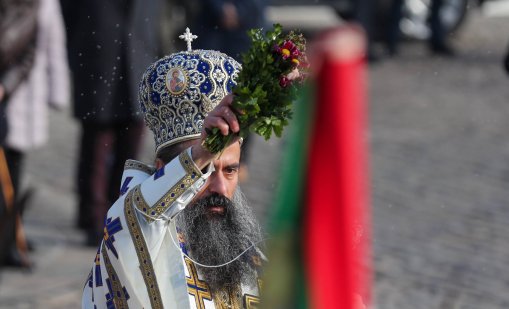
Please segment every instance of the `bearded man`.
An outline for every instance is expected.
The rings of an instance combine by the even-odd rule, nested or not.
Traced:
[[[105,219],[104,238],[98,249],[92,269],[85,284],[82,303],[83,308],[252,308],[258,304],[259,281],[258,277],[263,256],[255,246],[262,238],[259,227],[237,186],[241,144],[239,140],[233,141],[218,158],[202,147],[201,143],[207,135],[205,128],[219,128],[223,134],[239,131],[239,124],[231,106],[232,98],[230,92],[240,67],[235,60],[219,52],[207,50],[189,50],[173,54],[156,61],[146,70],[140,86],[140,102],[147,126],[154,132],[156,147],[155,169],[135,160],[127,160],[122,180],[119,198],[110,209]],[[183,92],[173,92],[169,82],[175,69],[183,73]]]

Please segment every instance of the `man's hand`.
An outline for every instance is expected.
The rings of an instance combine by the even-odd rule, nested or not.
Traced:
[[[223,98],[221,102],[208,114],[204,121],[201,137],[203,141],[206,137],[206,129],[219,128],[223,135],[228,135],[229,131],[236,133],[240,130],[240,127],[236,116],[231,106],[233,99],[233,95],[229,94]]]
[[[202,129],[201,136],[199,143],[194,145],[192,149],[192,156],[195,163],[200,169],[204,168],[214,157],[214,155],[202,147],[202,142],[206,139],[207,135],[206,129],[218,128],[223,135],[228,135],[229,132],[238,133],[240,129],[240,126],[234,111],[231,106],[233,99],[233,95],[229,94],[207,115],[204,121]],[[237,142],[239,138],[237,137],[232,140],[232,142]]]

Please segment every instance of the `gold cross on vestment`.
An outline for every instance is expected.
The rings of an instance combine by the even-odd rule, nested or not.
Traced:
[[[179,38],[182,39],[187,42],[187,51],[191,51],[192,50],[191,46],[191,42],[198,37],[197,35],[193,35],[190,31],[188,27],[187,26],[185,31],[181,36],[180,34]]]
[[[212,301],[212,297],[207,284],[203,281],[199,280],[198,276],[197,271],[194,265],[189,259],[185,257],[185,262],[189,272],[190,277],[186,277],[188,293],[194,296],[196,304],[196,308],[201,309],[205,309],[204,299]]]

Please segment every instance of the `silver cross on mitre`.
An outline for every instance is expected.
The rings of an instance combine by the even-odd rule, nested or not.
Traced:
[[[180,35],[179,38],[185,40],[187,43],[187,51],[191,51],[192,50],[191,46],[191,42],[198,37],[197,35],[193,35],[190,31],[188,27],[186,27],[184,34]]]

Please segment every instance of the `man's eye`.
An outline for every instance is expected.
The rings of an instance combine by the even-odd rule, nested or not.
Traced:
[[[225,170],[227,174],[233,174],[237,172],[238,170],[237,168],[229,167],[231,168],[226,168],[226,170]]]

